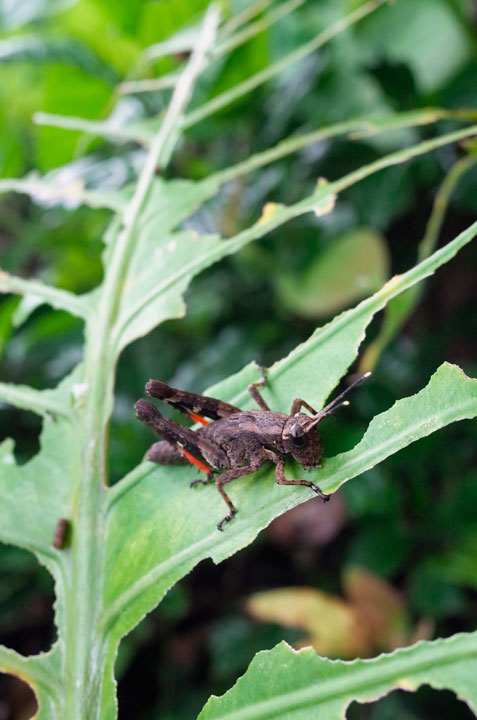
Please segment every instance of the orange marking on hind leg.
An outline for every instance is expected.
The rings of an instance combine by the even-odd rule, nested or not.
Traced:
[[[187,414],[194,422],[198,422],[201,424],[205,426],[211,423],[209,421],[197,414],[191,411],[186,410]]]
[[[179,447],[181,453],[191,464],[195,466],[201,471],[207,474],[211,473],[211,468],[207,466],[207,465],[196,458],[193,455],[183,448]]]

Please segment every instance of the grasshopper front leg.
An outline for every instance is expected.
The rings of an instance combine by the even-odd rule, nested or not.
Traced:
[[[330,495],[323,493],[318,486],[309,481],[296,479],[290,480],[285,477],[284,469],[285,461],[281,461],[276,464],[275,479],[277,484],[286,485],[300,485],[311,488],[317,495],[323,499],[323,503],[329,501]]]

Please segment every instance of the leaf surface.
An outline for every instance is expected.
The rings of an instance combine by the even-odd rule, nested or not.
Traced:
[[[39,202],[52,204],[61,203],[72,205],[84,204],[93,208],[107,208],[117,212],[122,212],[126,204],[126,198],[122,192],[115,190],[86,190],[82,182],[76,179],[65,183],[63,179],[55,183],[55,173],[52,172],[47,179],[38,177],[27,176],[21,179],[8,179],[0,180],[0,193],[15,192],[29,195]]]
[[[17,309],[16,324],[19,324],[25,320],[33,309],[44,303],[48,304],[54,308],[64,310],[76,316],[86,319],[90,313],[91,307],[91,295],[78,296],[71,292],[47,285],[38,280],[20,278],[0,270],[0,293],[16,293],[24,296],[25,303],[21,309]]]
[[[199,716],[199,720],[263,720],[274,718],[292,720],[307,720],[311,717],[318,717],[322,720],[339,720],[345,717],[346,709],[352,701],[367,702],[377,699],[394,689],[414,690],[425,683],[437,689],[450,688],[476,712],[477,708],[477,690],[475,682],[477,671],[477,633],[456,635],[451,638],[419,643],[370,660],[356,660],[352,662],[333,661],[320,657],[310,647],[297,652],[282,642],[272,650],[258,653],[244,676],[240,678],[232,689],[221,697],[211,697]]]
[[[72,513],[74,479],[79,472],[78,451],[78,432],[73,405],[75,388],[81,388],[79,381],[81,368],[77,368],[72,375],[68,376],[55,390],[36,391],[28,387],[0,384],[0,399],[21,408],[32,410],[43,416],[43,428],[40,440],[42,448],[32,459],[22,466],[18,466],[15,459],[13,441],[7,438],[0,446],[0,495],[2,499],[0,506],[0,540],[32,550],[54,573],[57,568],[49,562],[59,554],[52,546],[53,534],[59,517],[70,518]]]
[[[189,489],[188,485],[193,476],[188,468],[155,467],[145,462],[110,491],[103,624],[119,636],[126,632],[159,601],[168,588],[202,559],[209,556],[218,562],[252,541],[260,530],[279,514],[309,498],[312,492],[301,488],[283,488],[274,484],[272,471],[263,468],[254,475],[243,478],[232,486],[231,495],[240,512],[220,535],[215,525],[224,515],[224,504],[214,487]],[[268,386],[263,390],[272,409],[288,412],[293,396],[305,397],[317,409],[322,407],[326,398],[353,361],[366,329],[373,316],[388,300],[424,278],[470,240],[477,229],[477,224],[404,275],[393,278],[377,293],[318,330],[304,343],[270,369]],[[350,452],[326,461],[323,469],[309,475],[325,490],[336,490],[345,480],[360,474],[402,447],[450,422],[477,414],[477,382],[468,378],[455,366],[443,365],[419,395],[399,401],[393,408],[374,419],[362,441]],[[244,409],[253,405],[245,389],[259,374],[253,363],[209,392]],[[309,384],[316,368],[320,368],[319,383]]]
[[[181,233],[174,230],[208,199],[214,196],[220,184],[220,175],[198,183],[182,180],[165,181],[155,180],[138,224],[136,241],[126,273],[119,315],[114,332],[117,354],[129,343],[143,335],[168,318],[181,316],[185,309],[182,295],[191,279],[202,270],[222,258],[239,250],[248,243],[263,236],[292,219],[309,212],[321,214],[330,210],[336,194],[386,167],[400,164],[443,145],[475,134],[477,127],[471,127],[388,155],[353,172],[333,183],[319,182],[311,195],[290,206],[274,204],[272,212],[267,212],[253,225],[226,241],[215,235],[198,236],[190,231]]]

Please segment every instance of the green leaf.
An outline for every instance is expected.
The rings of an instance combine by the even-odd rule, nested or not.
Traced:
[[[57,647],[41,655],[25,657],[6,647],[0,646],[0,672],[10,673],[19,677],[27,683],[33,690],[39,703],[38,714],[35,714],[35,720],[50,720],[55,716],[62,690],[59,678],[61,671],[59,652]]]
[[[308,499],[313,493],[302,488],[281,488],[273,483],[273,472],[264,470],[243,479],[232,488],[231,495],[240,512],[219,536],[214,525],[224,515],[224,504],[214,487],[189,490],[190,470],[186,468],[153,468],[146,462],[111,491],[106,571],[107,575],[104,623],[107,628],[116,625],[115,633],[125,634],[140,616],[156,603],[169,587],[201,560],[209,556],[218,562],[247,544],[277,515]],[[324,469],[311,473],[310,478],[326,491],[334,491],[345,481],[360,474],[405,446],[451,422],[477,416],[477,381],[467,378],[459,368],[445,364],[433,375],[428,386],[415,396],[398,401],[392,408],[373,419],[363,439],[353,450],[324,461]],[[296,366],[290,356],[281,365],[287,364],[291,375]],[[343,346],[352,344],[344,332],[340,339]],[[237,400],[226,392],[219,394],[224,400]],[[241,372],[241,381],[251,378]],[[288,377],[281,375],[282,385]],[[311,353],[316,362],[318,353]]]
[[[368,347],[360,362],[360,368],[362,372],[373,369],[384,349],[397,333],[416,306],[423,291],[423,287],[416,286],[391,301],[387,306],[379,334]],[[471,154],[463,157],[452,166],[441,185],[434,201],[432,212],[428,221],[425,234],[418,247],[418,258],[422,260],[430,255],[436,247],[440,231],[451,195],[456,185],[464,174],[473,168],[477,161],[477,157]]]
[[[477,670],[477,634],[462,634],[450,638],[420,643],[371,660],[356,660],[350,663],[329,660],[318,656],[311,648],[295,651],[282,642],[272,650],[258,653],[246,673],[231,690],[221,697],[211,697],[200,714],[199,720],[260,720],[271,719],[304,720],[314,716],[324,720],[344,720],[347,707],[352,701],[367,702],[377,699],[394,689],[415,690],[424,683],[436,689],[450,688],[477,713],[477,693],[475,681]]]
[[[477,380],[468,377],[457,366],[444,363],[431,378],[430,382],[424,389],[414,396],[397,401],[390,410],[374,417],[360,443],[352,450],[328,460],[322,473],[320,483],[326,490],[335,490],[346,480],[359,474],[372,467],[386,457],[396,452],[410,443],[458,420],[475,417],[477,410]]]
[[[51,127],[60,128],[67,130],[80,131],[91,135],[103,137],[111,141],[124,142],[134,141],[140,144],[149,144],[153,139],[157,131],[161,121],[156,117],[147,120],[132,122],[123,125],[119,125],[108,120],[102,121],[96,121],[88,120],[84,118],[43,112],[36,112],[33,119],[36,124]]]
[[[282,301],[291,311],[308,318],[315,318],[331,314],[378,289],[386,280],[388,267],[387,248],[382,236],[373,231],[364,228],[355,230],[343,236],[335,238],[325,251],[309,264],[304,272],[300,275],[285,274],[278,277],[278,290]]]
[[[20,179],[8,179],[0,180],[0,193],[15,192],[29,195],[34,199],[41,202],[57,203],[83,204],[93,208],[108,208],[116,212],[122,212],[126,205],[126,197],[120,191],[106,190],[91,190],[85,189],[82,181],[76,180],[66,184],[56,183],[54,173],[50,173],[48,179],[30,176]]]
[[[191,278],[203,269],[227,255],[237,251],[251,241],[261,237],[291,219],[309,212],[320,214],[328,212],[337,193],[386,167],[399,164],[447,143],[475,133],[475,128],[471,127],[386,156],[349,174],[334,183],[320,182],[312,195],[291,206],[271,204],[265,207],[263,217],[252,226],[224,242],[217,236],[199,237],[192,232],[176,234],[170,232],[217,191],[219,178],[215,176],[199,183],[181,180],[171,181],[155,180],[138,223],[136,239],[128,268],[115,332],[114,343],[118,353],[126,345],[147,332],[167,318],[177,317],[184,313],[183,293]],[[157,266],[162,268],[162,281],[157,282]]]
[[[288,68],[312,54],[329,41],[379,8],[386,0],[368,0],[347,15],[339,19],[325,30],[284,57],[261,71],[253,75],[246,80],[225,91],[203,105],[193,110],[184,118],[183,127],[190,127],[231,104],[240,98],[283,72]]]
[[[111,2],[69,2],[67,10],[59,15],[55,24],[66,36],[80,39],[90,48],[110,67],[123,76],[130,71],[137,61],[142,45],[138,36],[138,30],[137,23],[147,5],[143,3]],[[156,33],[160,26],[155,26]]]
[[[15,463],[13,442],[8,438],[0,446],[0,494],[2,501],[0,508],[0,540],[33,550],[57,578],[60,570],[52,559],[59,554],[52,546],[53,534],[59,517],[71,518],[72,506],[73,479],[78,475],[78,430],[73,410],[74,396],[81,392],[80,375],[81,369],[77,368],[73,374],[65,379],[55,390],[38,391],[24,386],[0,384],[0,399],[21,408],[32,410],[43,416],[43,428],[41,436],[41,450],[28,462],[20,467]]]
[[[30,387],[6,383],[0,383],[0,401],[4,402],[19,408],[33,411],[40,415],[45,416],[51,415],[68,416],[70,411],[69,405],[66,398],[63,393],[59,393],[58,389],[40,391]]]
[[[250,542],[272,518],[309,497],[307,490],[277,487],[268,469],[233,486],[240,514],[221,536],[215,526],[226,510],[214,487],[189,490],[190,468],[164,469],[144,462],[112,489],[107,488],[108,426],[113,400],[115,366],[121,349],[165,319],[183,313],[182,293],[190,279],[203,268],[304,212],[325,212],[335,194],[377,171],[476,133],[472,127],[393,154],[360,168],[334,183],[320,186],[311,196],[289,207],[273,205],[271,213],[227,242],[215,236],[198,237],[185,228],[184,221],[234,175],[227,171],[199,183],[157,178],[157,168],[165,169],[182,131],[194,118],[184,116],[195,82],[210,56],[218,23],[217,7],[208,12],[192,53],[175,86],[169,106],[157,123],[137,185],[125,203],[116,196],[109,206],[104,196],[95,200],[118,211],[106,238],[103,285],[83,298],[39,283],[0,275],[4,289],[66,309],[86,319],[85,364],[55,390],[40,392],[22,386],[0,385],[0,395],[6,401],[35,410],[44,417],[40,452],[21,468],[16,465],[11,440],[0,446],[0,539],[31,549],[50,570],[56,580],[58,641],[51,651],[30,661],[0,649],[0,668],[28,678],[42,702],[40,717],[78,719],[93,717],[110,720],[116,715],[113,668],[119,640],[160,600],[169,587],[205,557],[221,560]],[[302,394],[319,408],[354,359],[370,320],[389,300],[421,280],[455,255],[477,233],[477,223],[413,270],[390,281],[373,296],[315,333],[309,340],[272,368],[266,394],[273,408],[288,410],[294,393]],[[334,458],[327,462],[321,479],[336,485],[432,429],[475,412],[474,383],[448,366],[441,369],[421,395],[422,409],[412,397],[378,417],[360,444],[333,469]],[[109,90],[97,82],[92,85],[70,69],[48,68],[49,109],[96,115],[109,101]],[[381,4],[372,0],[265,74],[198,112],[203,116],[280,71]],[[259,374],[252,364],[211,391],[246,408],[245,386]],[[68,542],[61,550],[52,546],[53,536],[59,517],[71,521]],[[236,176],[290,151],[292,144],[233,169]],[[65,149],[41,133],[46,164],[54,165]],[[401,414],[413,419],[413,431],[392,437],[390,426]],[[448,392],[449,401],[443,410],[435,392]],[[379,446],[376,428],[386,440]],[[65,125],[75,121],[64,117],[58,123]],[[125,14],[136,10],[124,4]],[[69,85],[74,81],[75,95],[71,95]],[[94,202],[83,194],[80,202]],[[472,401],[462,403],[463,394]]]
[[[45,91],[43,97],[42,109],[47,112],[55,113],[60,111],[66,114],[82,113],[88,117],[96,117],[103,114],[109,102],[111,94],[111,85],[98,77],[92,76],[75,67],[60,65],[48,65],[45,70]],[[49,170],[69,161],[74,154],[78,138],[74,135],[66,135],[51,128],[37,128],[36,132],[37,140],[37,162],[40,168]]]
[[[127,269],[127,277],[119,309],[115,342],[118,351],[137,338],[145,334],[165,319],[183,315],[185,311],[182,295],[194,275],[220,257],[232,250],[217,236],[201,236],[191,231],[173,232],[174,228],[188,217],[217,192],[218,185],[215,181],[198,183],[182,180],[166,181],[157,179],[154,183],[148,198],[147,204],[139,220],[134,250]]]
[[[239,509],[238,515],[219,537],[215,527],[224,512],[223,502],[214,487],[189,489],[190,469],[154,467],[144,462],[109,493],[110,510],[108,520],[104,626],[119,638],[159,601],[168,588],[202,559],[209,556],[218,562],[252,541],[260,530],[279,514],[309,498],[312,492],[301,488],[281,488],[274,484],[272,472],[264,470],[242,479],[234,486],[232,495]],[[305,397],[316,408],[321,408],[326,398],[353,361],[367,326],[377,311],[391,298],[419,281],[452,256],[473,237],[477,230],[477,222],[469,230],[404,275],[393,278],[377,293],[316,331],[309,340],[272,367],[269,373],[270,382],[263,392],[273,410],[288,412],[294,396]],[[455,367],[444,364],[419,396],[400,401],[388,412],[377,417],[371,424],[368,432],[354,450],[327,461],[323,470],[314,472],[314,480],[326,490],[334,490],[344,481],[363,472],[402,447],[452,421],[477,414],[477,382],[469,379]],[[242,371],[212,389],[211,394],[246,409],[252,404],[245,390],[249,382],[257,379],[257,372],[252,363]],[[400,422],[405,426],[400,433],[393,432],[393,424]],[[309,383],[316,373],[319,367],[319,383]],[[128,552],[133,553],[134,561],[126,561]]]
[[[55,308],[65,310],[76,316],[86,319],[89,317],[91,306],[91,297],[87,295],[82,297],[68,291],[46,285],[37,280],[28,280],[10,275],[0,269],[0,293],[13,293],[20,294],[27,298],[30,311],[44,303],[48,304]],[[24,321],[29,314],[26,308],[23,308],[17,317],[18,322]]]

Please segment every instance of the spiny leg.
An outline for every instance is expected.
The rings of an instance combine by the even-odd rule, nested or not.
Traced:
[[[264,386],[267,384],[267,380],[263,366],[259,366],[260,371],[262,376],[262,380],[252,383],[248,386],[248,390],[252,397],[260,408],[263,410],[269,411],[271,409],[269,407],[261,395],[257,388],[260,386]]]
[[[207,473],[210,471],[210,467],[206,464],[202,451],[209,455],[217,451],[216,447],[211,441],[195,432],[165,417],[150,403],[143,399],[139,399],[135,406],[137,417],[145,424],[152,428],[156,433],[160,435],[171,444],[176,445],[179,453],[195,466]],[[225,456],[218,459],[224,460]]]
[[[194,448],[197,442],[197,437],[193,431],[165,417],[149,402],[143,399],[139,399],[135,405],[136,414],[139,420],[149,427],[171,444],[179,443],[187,448],[191,447]]]
[[[249,466],[244,466],[230,469],[218,476],[215,481],[217,489],[229,508],[230,512],[218,523],[217,528],[221,531],[224,523],[230,521],[237,512],[237,510],[228,496],[223,487],[225,485],[240,477],[251,473],[258,469],[257,467],[251,465]]]
[[[193,415],[204,415],[214,420],[226,417],[240,411],[238,408],[224,401],[218,399],[173,388],[162,382],[157,380],[149,380],[145,388],[148,395],[157,398],[170,405],[191,416],[194,421],[202,421],[197,417]]]
[[[276,464],[275,479],[277,484],[286,485],[300,485],[308,487],[312,489],[317,495],[323,499],[323,502],[327,502],[330,498],[330,496],[322,492],[318,486],[309,481],[305,480],[297,480],[299,479],[290,480],[285,477],[284,468],[284,462],[280,462]]]
[[[153,444],[146,454],[145,459],[162,465],[180,465],[190,463],[206,474],[205,478],[198,478],[190,482],[190,487],[200,484],[206,484],[213,480],[215,471],[199,461],[198,461],[176,444],[172,444],[167,441],[160,441]]]

